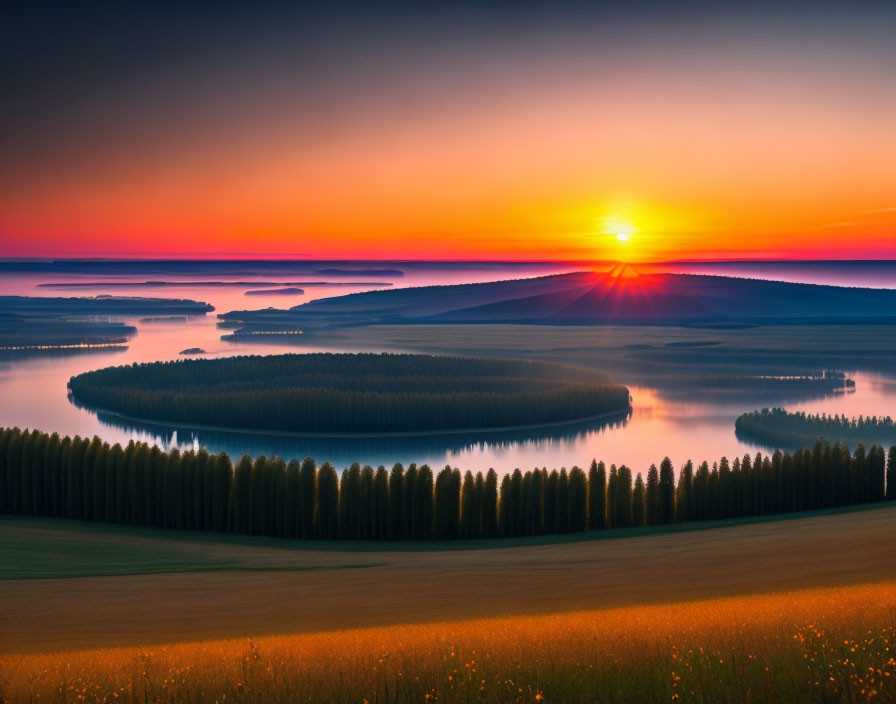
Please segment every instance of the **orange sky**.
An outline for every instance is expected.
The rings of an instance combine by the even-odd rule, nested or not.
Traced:
[[[70,121],[63,109],[55,122],[26,129],[0,172],[0,234],[3,256],[179,256],[258,255],[369,258],[650,259],[734,257],[876,258],[896,256],[896,100],[891,49],[868,41],[859,52],[852,43],[830,44],[830,37],[769,35],[760,27],[736,40],[711,30],[698,41],[652,33],[597,48],[583,35],[472,44],[462,56],[412,48],[418,63],[405,67],[393,56],[365,79],[352,64],[343,78],[315,78],[300,91],[287,82],[288,71],[272,70],[267,54],[244,56],[244,76],[223,57],[201,57],[164,81],[143,79],[89,92]],[[627,243],[616,238],[620,228],[629,235]]]

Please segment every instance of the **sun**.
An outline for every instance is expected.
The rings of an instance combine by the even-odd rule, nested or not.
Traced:
[[[624,244],[629,242],[630,238],[637,230],[628,220],[614,216],[608,216],[603,219],[603,233],[607,235],[614,236],[617,242]]]

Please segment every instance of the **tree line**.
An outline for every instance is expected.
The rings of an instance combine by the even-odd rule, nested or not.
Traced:
[[[291,354],[135,364],[88,372],[71,378],[68,385],[74,400],[86,406],[151,421],[251,429],[317,433],[406,432],[520,426],[570,421],[628,409],[630,396],[627,387],[608,383],[605,376],[560,364],[536,361],[453,358],[405,354]]]
[[[821,438],[847,443],[886,444],[896,441],[896,422],[890,417],[868,416],[848,417],[844,415],[810,414],[803,412],[789,412],[781,408],[765,409],[740,415],[736,421],[736,431],[740,434],[767,444],[785,447],[809,446]]]
[[[818,442],[813,448],[791,453],[760,454],[695,466],[689,461],[676,474],[669,458],[634,477],[630,468],[593,461],[588,469],[515,471],[499,480],[495,470],[475,473],[446,467],[434,475],[431,467],[395,464],[390,470],[354,464],[339,473],[331,464],[243,455],[234,466],[226,453],[169,450],[131,441],[126,447],[85,438],[9,428],[0,431],[0,513],[55,517],[153,527],[226,532],[298,539],[391,540],[465,539],[532,536],[784,513],[896,499],[896,448],[857,446],[853,454],[843,445]]]

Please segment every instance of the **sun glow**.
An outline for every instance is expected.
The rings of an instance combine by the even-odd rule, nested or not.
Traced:
[[[630,222],[622,218],[615,216],[610,216],[603,219],[603,230],[604,234],[614,236],[617,241],[621,243],[627,243],[631,237],[638,230]]]

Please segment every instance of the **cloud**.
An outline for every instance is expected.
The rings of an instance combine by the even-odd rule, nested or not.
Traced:
[[[878,214],[883,213],[896,212],[896,206],[891,206],[887,207],[879,208],[875,209],[871,209],[860,211],[856,214]]]

